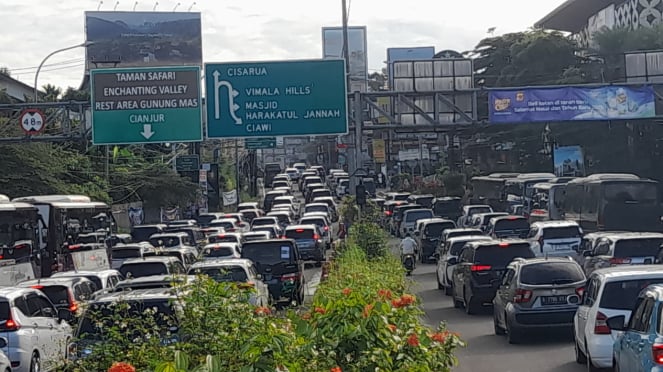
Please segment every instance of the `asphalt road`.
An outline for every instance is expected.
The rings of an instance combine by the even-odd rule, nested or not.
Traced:
[[[437,289],[435,269],[435,264],[418,264],[411,277],[415,294],[421,298],[426,316],[425,323],[435,327],[441,322],[446,322],[449,330],[460,333],[462,339],[467,343],[467,347],[457,351],[459,365],[454,371],[470,372],[483,371],[518,372],[566,372],[585,371],[587,366],[575,364],[572,331],[553,334],[540,334],[530,338],[526,343],[518,345],[510,345],[504,336],[498,336],[494,334],[491,308],[486,308],[482,315],[468,315],[461,309],[455,309],[450,297],[444,295],[443,291]],[[397,253],[398,239],[393,238],[389,241],[393,251]]]

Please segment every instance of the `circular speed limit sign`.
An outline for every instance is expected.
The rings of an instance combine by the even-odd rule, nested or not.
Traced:
[[[30,135],[40,133],[44,129],[45,123],[45,116],[43,112],[37,109],[26,109],[21,112],[19,120],[21,128],[26,134]]]

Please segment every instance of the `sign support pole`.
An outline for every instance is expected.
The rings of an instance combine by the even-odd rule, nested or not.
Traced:
[[[239,151],[239,143],[237,139],[235,139],[235,156],[236,168],[235,173],[236,171],[236,182],[237,204],[241,203],[240,198],[240,172]]]
[[[355,127],[354,140],[354,148],[352,151],[353,155],[351,161],[349,163],[349,174],[354,175],[360,167],[361,162],[360,160],[362,152],[362,119],[363,121],[362,113],[361,92],[357,91],[352,95],[354,96],[353,119]],[[355,192],[356,185],[360,183],[356,182],[356,177],[350,176],[350,182],[351,194]]]

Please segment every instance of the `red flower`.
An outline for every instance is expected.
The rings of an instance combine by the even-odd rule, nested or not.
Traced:
[[[378,292],[378,296],[382,299],[391,299],[392,297],[392,293],[390,290],[386,289],[380,289]]]
[[[346,287],[346,288],[343,289],[342,292],[345,296],[348,296],[352,291],[351,289]]]
[[[254,313],[257,315],[267,315],[271,314],[271,310],[267,307],[262,306],[255,308]]]
[[[388,324],[387,327],[391,332],[395,332],[397,330],[397,326],[393,324]]]
[[[116,362],[111,365],[111,367],[106,371],[109,372],[134,372],[136,371],[135,367],[130,364],[123,362]]]
[[[402,305],[405,306],[413,304],[416,300],[415,296],[408,294],[403,294],[400,298]]]
[[[307,320],[309,320],[311,318],[311,314],[310,313],[306,313],[302,315],[302,319]]]
[[[416,334],[412,334],[407,338],[407,342],[409,346],[415,347],[419,346],[419,342],[418,337]]]
[[[398,299],[393,299],[391,302],[392,306],[396,308],[400,308],[404,306],[404,305],[399,297]]]
[[[366,318],[370,315],[370,313],[374,306],[373,304],[366,304],[364,307],[362,314],[363,317]]]
[[[432,340],[440,343],[444,343],[449,333],[447,331],[440,333],[440,332],[433,334],[430,337]]]
[[[336,366],[332,368],[331,367],[330,372],[342,372],[341,368],[337,366]]]
[[[317,307],[313,310],[317,313],[320,314],[325,314],[326,312],[327,311],[323,308],[321,307]]]

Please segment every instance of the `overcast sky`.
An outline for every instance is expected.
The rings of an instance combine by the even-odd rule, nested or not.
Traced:
[[[437,51],[448,49],[463,51],[473,48],[487,33],[488,28],[496,27],[495,34],[525,30],[565,0],[347,0],[350,5],[349,25],[367,26],[369,70],[378,70],[384,67],[387,47],[435,46]],[[202,12],[203,58],[207,62],[320,58],[322,54],[321,39],[321,26],[339,26],[341,22],[341,0],[198,0],[190,10]],[[1,0],[0,13],[3,29],[1,35],[0,66],[8,67],[15,78],[32,85],[35,69],[47,54],[57,49],[84,42],[84,11],[97,9],[100,2],[93,0]],[[83,74],[84,49],[80,48],[56,55],[50,59],[40,73],[39,86],[49,83],[64,87],[70,86],[79,87]],[[172,11],[179,1],[159,0],[157,10]],[[139,0],[135,10],[152,11],[156,1]],[[120,0],[116,10],[131,11],[135,0]],[[104,0],[99,10],[113,10],[117,0]],[[185,11],[192,5],[193,1],[183,0],[176,11]]]

